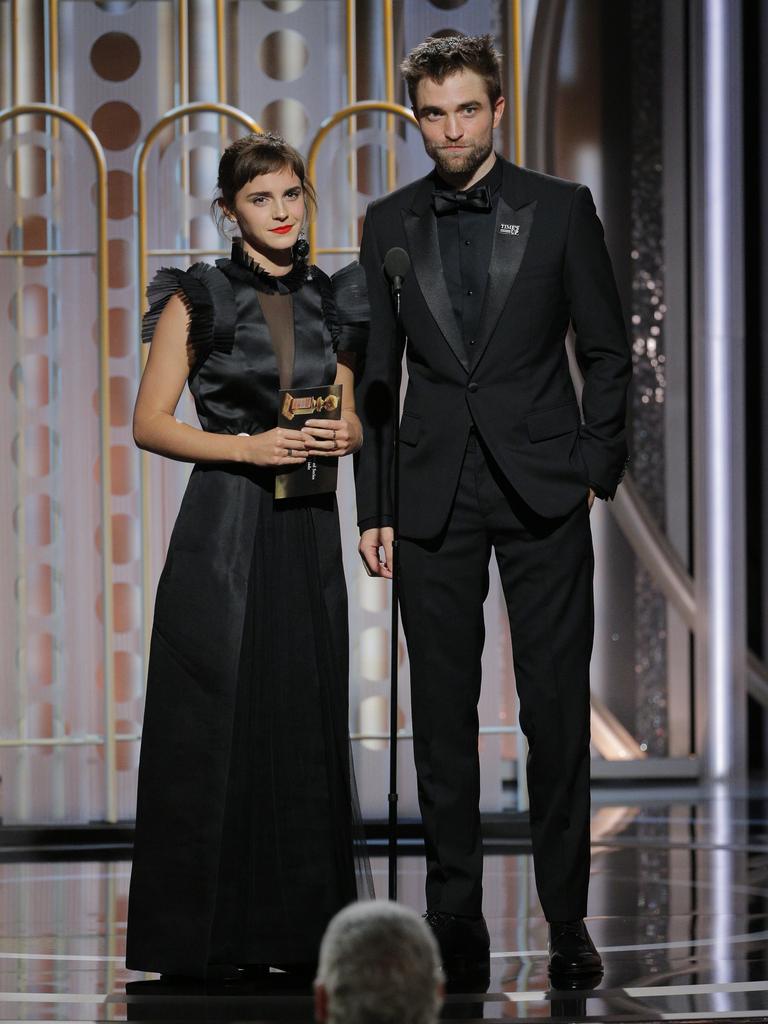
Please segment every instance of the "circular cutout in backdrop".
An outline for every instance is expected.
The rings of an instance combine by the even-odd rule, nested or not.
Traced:
[[[292,81],[298,79],[304,73],[308,60],[308,50],[303,36],[297,31],[290,29],[283,29],[268,34],[262,41],[260,51],[261,68],[268,77],[280,81]]]
[[[92,117],[92,128],[105,149],[115,151],[126,149],[135,143],[139,136],[141,128],[141,121],[140,116],[133,106],[120,100],[113,100],[105,103],[96,109]]]
[[[261,114],[260,123],[266,128],[281,135],[288,143],[296,148],[300,148],[303,143],[309,128],[309,118],[305,107],[298,100],[291,98],[282,98],[271,102],[264,107]]]
[[[134,37],[122,32],[106,32],[93,43],[90,54],[91,64],[96,74],[107,81],[122,82],[133,76],[139,68],[141,61],[141,50]]]

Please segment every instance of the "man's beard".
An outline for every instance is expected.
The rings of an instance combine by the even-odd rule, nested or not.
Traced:
[[[477,170],[491,154],[493,150],[493,137],[491,131],[484,139],[475,141],[464,149],[453,153],[446,152],[437,145],[424,143],[427,153],[434,161],[438,172],[449,177],[460,177],[469,180]]]

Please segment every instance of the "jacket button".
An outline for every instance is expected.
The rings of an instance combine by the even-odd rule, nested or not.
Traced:
[[[475,381],[468,383],[468,391],[473,394],[479,390],[479,386]]]

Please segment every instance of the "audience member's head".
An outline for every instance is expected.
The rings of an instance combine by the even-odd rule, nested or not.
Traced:
[[[435,1024],[442,1001],[443,989],[440,956],[437,944],[428,926],[414,911],[392,902],[372,901],[352,904],[337,914],[330,923],[321,944],[315,990],[315,1017],[322,1024]]]

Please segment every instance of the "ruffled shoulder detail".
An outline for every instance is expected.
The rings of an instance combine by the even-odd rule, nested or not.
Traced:
[[[171,267],[160,269],[148,287],[147,296],[149,307],[142,320],[142,342],[151,342],[160,316],[172,296],[177,294],[185,305],[189,318],[188,344],[195,350],[197,366],[214,350],[231,352],[233,346],[236,314],[234,298],[231,286],[225,275],[215,267],[200,261],[186,270]]]
[[[365,273],[360,263],[356,261],[344,267],[332,275],[331,282],[337,318],[338,342],[338,350],[362,353],[366,347],[370,323],[370,312]]]
[[[313,264],[309,269],[309,280],[314,281],[320,294],[322,314],[323,320],[331,336],[334,353],[338,349],[340,340],[338,316],[331,280],[326,273]]]
[[[230,261],[218,260],[217,264],[227,264],[248,272],[243,279],[249,280],[262,290],[275,291],[282,293],[297,291],[308,279],[310,270],[304,258],[297,259],[288,273],[280,276],[275,276],[267,271],[245,251],[240,238],[233,239]]]

